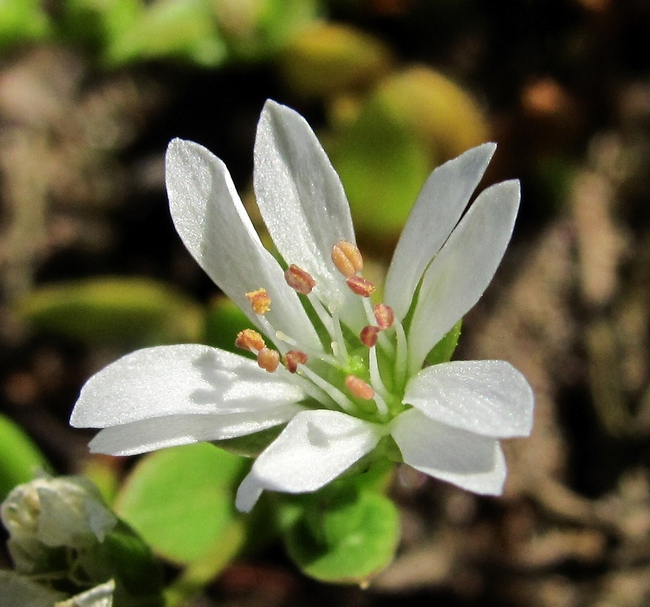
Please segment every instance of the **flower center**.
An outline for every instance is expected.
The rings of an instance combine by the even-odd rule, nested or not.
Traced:
[[[361,299],[367,322],[356,335],[339,319],[340,303],[324,305],[319,294],[319,286],[310,273],[294,264],[289,265],[285,273],[285,279],[288,285],[304,298],[303,305],[315,313],[327,336],[321,349],[309,347],[296,338],[273,328],[265,315],[271,308],[271,298],[263,287],[245,294],[265,331],[290,348],[283,356],[281,366],[279,352],[268,348],[261,335],[252,329],[246,329],[237,336],[236,345],[255,354],[260,367],[269,372],[290,373],[310,397],[323,406],[348,413],[375,422],[387,422],[403,410],[402,397],[406,381],[406,337],[401,323],[397,320],[391,307],[384,303],[370,304],[370,297],[375,291],[375,285],[361,274],[364,259],[356,245],[346,241],[339,241],[331,250],[332,262],[351,291]]]

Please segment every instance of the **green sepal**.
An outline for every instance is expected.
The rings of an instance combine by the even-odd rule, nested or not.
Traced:
[[[448,362],[450,361],[456,349],[461,332],[462,324],[462,319],[456,323],[434,347],[425,358],[425,363],[428,365],[433,365]]]
[[[199,443],[155,452],[143,458],[133,470],[127,479],[115,502],[116,512],[136,529],[158,554],[172,561],[182,564],[193,563],[210,550],[238,515],[234,510],[234,490],[244,474],[244,460],[208,443]]]

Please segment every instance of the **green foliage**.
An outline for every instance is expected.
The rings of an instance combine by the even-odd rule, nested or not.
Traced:
[[[145,60],[182,60],[204,67],[214,68],[233,60],[261,60],[275,54],[303,27],[313,21],[319,11],[319,0],[253,0],[245,2],[222,0],[215,2],[211,0],[64,0],[55,15],[43,12],[40,0],[0,0],[0,51],[27,40],[44,39],[80,46],[109,68]]]
[[[400,232],[416,197],[430,170],[431,162],[427,149],[414,138],[398,113],[394,113],[377,100],[371,98],[360,110],[353,122],[343,126],[337,134],[329,150],[332,161],[342,180],[351,206],[357,228],[382,241]]]
[[[279,67],[286,83],[297,93],[304,96],[328,96],[352,89],[365,88],[389,71],[392,60],[390,52],[381,41],[348,26],[326,23],[318,23],[302,30],[290,40],[279,57]]]
[[[247,328],[251,328],[251,324],[247,317],[233,301],[226,297],[216,297],[209,306],[205,319],[203,342],[209,345],[242,355],[248,354],[235,346],[235,341],[238,333]]]
[[[50,23],[40,0],[0,0],[0,51],[5,50],[15,44],[41,39],[47,36],[50,31]]]
[[[30,481],[35,475],[37,471],[52,468],[35,444],[21,428],[6,416],[0,414],[0,500],[4,500],[10,491],[17,485]]]
[[[300,498],[301,509],[294,508],[292,514],[294,519],[285,536],[285,542],[289,555],[306,574],[323,581],[337,583],[364,583],[388,565],[394,557],[399,538],[399,518],[397,509],[390,499],[371,489],[372,483],[365,488],[362,475],[355,480],[340,481],[333,483],[317,493]]]
[[[199,443],[152,453],[141,460],[129,476],[116,501],[115,507],[118,514],[135,528],[157,553],[173,561],[184,564],[198,560],[220,542],[229,525],[235,523],[234,500],[234,488],[243,475],[243,460],[235,456],[206,443]]]
[[[45,286],[33,291],[15,305],[17,313],[38,329],[92,342],[108,342],[131,346],[181,342],[197,340],[202,322],[202,310],[193,302],[162,283],[142,278],[94,278],[86,280]]]

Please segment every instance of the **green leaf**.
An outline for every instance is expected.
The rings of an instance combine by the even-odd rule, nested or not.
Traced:
[[[384,568],[393,560],[399,537],[399,518],[397,510],[391,500],[379,493],[367,490],[360,490],[351,483],[346,483],[342,486],[331,486],[320,492],[307,497],[302,515],[289,529],[284,539],[289,555],[306,574],[319,580],[338,583],[364,583]]]
[[[61,334],[74,338],[96,342],[108,342],[134,346],[197,340],[203,320],[203,312],[199,306],[163,283],[143,278],[131,278],[103,277],[40,287],[19,301],[16,307],[17,313],[40,330]]]
[[[234,509],[234,488],[243,474],[243,460],[207,443],[199,443],[155,452],[142,459],[129,476],[115,503],[116,512],[137,530],[156,552],[173,561],[181,563],[190,563],[200,558],[213,547],[236,516]]]
[[[339,173],[348,196],[356,224],[360,230],[381,242],[399,233],[422,186],[433,163],[425,146],[412,134],[399,115],[391,112],[376,100],[371,99],[362,109],[354,121],[341,127],[329,150],[333,164]]]
[[[51,466],[35,444],[19,426],[6,416],[0,414],[0,501],[2,501],[15,486],[32,480],[39,469],[51,469]]]
[[[44,37],[50,33],[50,23],[47,14],[43,9],[42,4],[39,0],[0,0],[0,50],[7,48],[13,44]]]
[[[205,0],[157,0],[148,4],[137,20],[122,29],[111,31],[112,37],[106,50],[106,58],[110,65],[119,65],[137,60],[167,57],[176,57],[189,59],[200,65],[214,67],[223,63],[227,57],[227,49],[219,33],[215,17],[209,2]]]
[[[461,332],[462,324],[462,318],[450,330],[433,348],[426,357],[425,361],[429,365],[433,365],[443,363],[450,361],[457,346]]]
[[[465,151],[490,139],[490,131],[488,123],[475,99],[456,83],[440,73],[424,66],[417,66],[394,74],[381,83],[375,95],[376,100],[389,114],[399,116],[412,135],[422,143],[432,154],[437,164],[457,156]]]
[[[348,26],[320,22],[304,29],[290,40],[279,59],[279,67],[287,84],[301,96],[319,97],[337,94],[349,89],[365,89],[389,71],[392,60],[390,53],[381,41]]]
[[[250,354],[234,346],[238,332],[251,327],[251,323],[246,316],[232,300],[226,297],[219,297],[214,299],[209,308],[206,315],[203,339],[203,343],[242,355]]]

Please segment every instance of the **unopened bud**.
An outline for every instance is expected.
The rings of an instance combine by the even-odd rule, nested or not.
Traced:
[[[341,240],[332,249],[331,254],[332,260],[339,271],[346,277],[352,276],[363,269],[363,258],[357,246],[353,243]]]
[[[293,264],[292,263],[285,272],[285,278],[288,285],[293,289],[299,293],[306,295],[310,293],[316,284],[316,282],[308,272]]]
[[[245,329],[238,333],[235,342],[236,347],[257,353],[266,347],[264,340],[260,334],[252,329]]]
[[[277,369],[280,360],[280,356],[278,352],[265,347],[261,349],[258,353],[257,361],[260,368],[265,370],[270,373],[272,373]]]
[[[356,294],[365,297],[370,297],[375,290],[374,284],[370,281],[366,279],[361,276],[356,275],[352,275],[347,278],[346,282],[349,288]]]
[[[361,341],[366,347],[371,348],[375,346],[377,342],[380,329],[375,326],[365,326],[361,331],[359,337]]]
[[[290,350],[285,354],[284,358],[284,362],[287,369],[292,373],[296,373],[299,364],[304,364],[308,361],[308,356],[304,352],[297,350]]]
[[[262,288],[251,292],[245,293],[246,298],[250,300],[253,311],[257,314],[262,315],[270,310],[271,298],[270,298],[266,289]]]
[[[365,400],[369,400],[375,397],[375,390],[370,385],[360,378],[353,375],[346,376],[345,383],[347,388],[353,396]]]
[[[393,325],[394,321],[394,312],[392,308],[386,304],[381,303],[374,306],[374,312],[375,318],[380,329],[384,330],[389,328]]]

